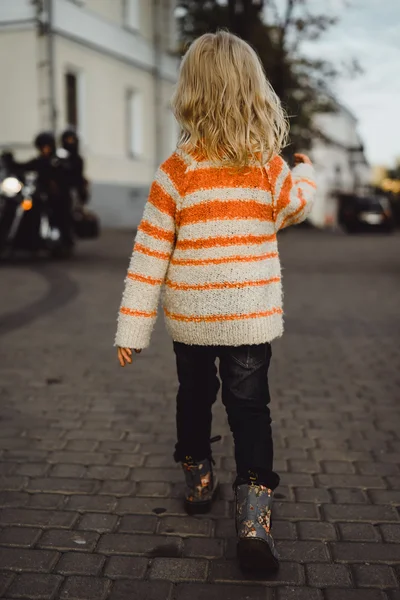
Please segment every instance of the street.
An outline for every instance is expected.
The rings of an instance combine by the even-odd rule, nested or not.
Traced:
[[[272,345],[271,388],[276,467],[282,477],[273,508],[273,532],[281,559],[280,572],[267,580],[243,575],[236,565],[232,481],[234,468],[231,437],[221,402],[216,405],[213,432],[224,437],[213,449],[222,489],[210,515],[195,518],[185,516],[181,501],[183,475],[173,461],[176,379],[172,346],[159,317],[150,349],[134,357],[134,365],[120,369],[113,344],[118,306],[134,235],[128,232],[106,231],[99,241],[80,244],[71,262],[15,261],[1,265],[0,328],[0,598],[39,600],[400,600],[400,236],[369,235],[351,236],[301,229],[282,233],[280,242],[287,328],[284,337]]]

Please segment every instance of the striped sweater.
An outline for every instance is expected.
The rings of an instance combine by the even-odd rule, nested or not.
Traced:
[[[276,235],[279,229],[303,221],[309,212],[316,191],[312,164],[301,163],[291,171],[281,157],[275,156],[262,168],[255,164],[242,171],[210,163],[177,150],[157,171],[138,231],[126,279],[115,342],[118,346],[140,349],[148,346],[155,321],[161,292],[167,328],[174,341],[199,345],[229,345],[258,344],[271,341],[283,333],[283,318],[281,272]]]

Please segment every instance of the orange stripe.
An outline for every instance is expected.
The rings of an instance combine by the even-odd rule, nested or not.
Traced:
[[[166,286],[170,287],[171,289],[188,291],[189,290],[200,290],[223,289],[238,289],[247,287],[251,287],[264,286],[272,283],[276,283],[280,281],[280,277],[274,277],[269,279],[252,281],[234,282],[211,283],[207,284],[189,284],[173,282],[169,280],[166,281]]]
[[[295,178],[294,179],[295,183],[305,183],[309,185],[315,189],[317,188],[317,186],[315,182],[307,178],[301,177],[297,177]]]
[[[146,220],[143,220],[137,229],[159,240],[167,241],[172,243],[174,241],[175,237],[174,233],[170,231],[166,230],[154,225]]]
[[[283,159],[279,156],[274,156],[268,164],[268,171],[269,179],[272,191],[275,190],[277,181],[279,177],[282,172],[284,163]]]
[[[278,252],[270,252],[272,253],[267,253],[257,256],[231,256],[219,258],[201,259],[178,259],[172,258],[171,264],[185,266],[207,265],[210,264],[220,264],[238,262],[248,262],[259,261],[278,257]]]
[[[278,216],[281,210],[283,210],[290,202],[290,193],[292,189],[293,185],[293,179],[291,173],[289,172],[284,181],[277,201],[276,216]]]
[[[277,314],[282,314],[283,312],[281,308],[274,308],[269,311],[241,314],[216,315],[194,316],[190,316],[172,313],[165,309],[164,310],[166,316],[172,320],[187,322],[213,322],[230,321],[241,320],[264,317],[268,317]]]
[[[252,200],[239,200],[223,201],[217,200],[212,202],[203,203],[182,209],[179,214],[178,218],[180,226],[185,225],[214,220],[237,219],[256,219],[268,221],[273,221],[272,204],[265,204]]]
[[[185,191],[188,194],[201,190],[207,190],[217,188],[251,188],[251,187],[268,190],[268,186],[262,170],[257,166],[249,166],[243,173],[239,172],[231,167],[210,167],[202,169],[200,167],[196,172],[196,176],[191,178],[187,182],[187,187]]]
[[[154,181],[151,188],[148,200],[154,206],[161,212],[166,214],[173,218],[175,214],[175,203],[171,196],[165,192],[158,182]]]
[[[304,208],[306,204],[306,201],[304,197],[303,193],[301,189],[299,189],[298,192],[298,196],[301,202],[299,208],[285,218],[281,226],[282,229],[289,220],[293,221],[294,218],[301,213],[301,212]]]
[[[152,312],[136,310],[127,308],[128,307],[121,307],[120,309],[120,313],[131,316],[141,317],[152,318],[156,316],[157,316],[157,311],[152,311]]]
[[[136,273],[129,271],[127,275],[128,278],[133,280],[152,285],[160,285],[163,283],[163,279],[158,279]]]
[[[185,175],[187,170],[187,165],[183,159],[176,153],[174,153],[162,164],[162,169],[168,176],[172,182],[174,186],[181,195],[185,192],[186,186],[186,179]]]
[[[276,234],[270,235],[261,235],[257,236],[253,235],[239,236],[233,236],[192,239],[178,240],[176,245],[176,249],[184,250],[187,249],[197,249],[208,248],[216,246],[246,245],[253,244],[262,244],[262,243],[276,240]]]
[[[149,256],[163,260],[167,260],[170,258],[170,254],[153,250],[139,243],[136,243],[134,247],[134,251]]]

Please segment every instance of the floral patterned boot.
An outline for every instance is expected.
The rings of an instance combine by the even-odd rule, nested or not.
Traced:
[[[235,491],[236,499],[236,528],[238,537],[237,552],[240,565],[244,570],[269,571],[279,569],[278,554],[270,531],[271,525],[272,490],[262,485],[244,483],[237,486]]]
[[[186,511],[189,515],[196,514],[203,514],[209,512],[213,501],[216,495],[218,487],[218,481],[213,472],[212,460],[208,459],[196,462],[188,455],[182,465],[186,482],[185,499],[184,503]]]

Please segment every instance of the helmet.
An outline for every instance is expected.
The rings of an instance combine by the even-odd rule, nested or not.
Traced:
[[[61,140],[61,144],[64,149],[73,154],[79,152],[79,139],[77,133],[72,129],[67,129],[62,133]]]
[[[37,135],[37,136],[34,141],[34,145],[40,152],[44,147],[48,146],[51,148],[51,152],[54,153],[56,148],[56,144],[54,135],[50,132],[42,132]]]

